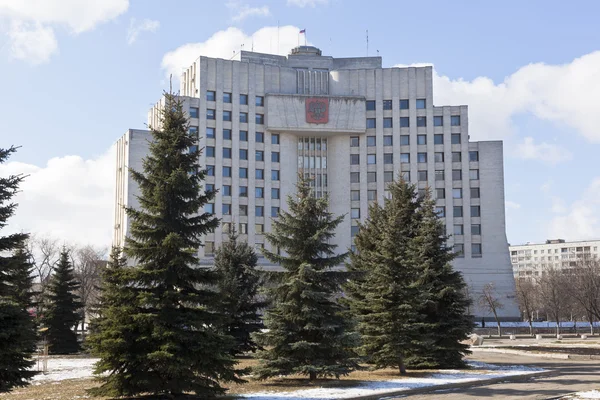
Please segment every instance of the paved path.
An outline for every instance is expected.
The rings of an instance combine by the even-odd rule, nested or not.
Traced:
[[[523,382],[494,384],[453,390],[434,392],[428,394],[400,397],[394,397],[394,399],[427,400],[443,400],[484,399],[492,398],[497,399],[545,399],[559,396],[572,392],[600,389],[600,363],[596,360],[587,361],[546,359],[511,354],[489,353],[473,353],[470,359],[498,365],[506,364],[535,366],[559,371],[560,375]]]

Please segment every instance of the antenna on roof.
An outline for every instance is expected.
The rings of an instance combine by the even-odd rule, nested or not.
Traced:
[[[369,43],[368,34],[368,30],[366,30],[366,44],[367,58],[369,54]]]

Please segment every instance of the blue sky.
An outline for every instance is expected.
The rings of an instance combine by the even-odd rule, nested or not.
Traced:
[[[596,160],[600,135],[600,29],[596,29],[600,3],[593,1],[560,2],[556,1],[448,2],[314,0],[217,2],[138,0],[0,0],[0,75],[2,127],[0,131],[0,146],[15,144],[23,147],[1,171],[31,173],[20,198],[21,210],[11,228],[57,234],[73,240],[101,243],[109,241],[112,215],[112,143],[129,128],[144,128],[147,110],[168,86],[167,74],[187,65],[200,53],[224,57],[238,49],[242,40],[263,52],[278,52],[275,26],[281,24],[280,54],[296,43],[298,28],[306,28],[308,41],[335,57],[366,56],[366,29],[369,33],[369,55],[381,54],[385,66],[433,63],[435,104],[468,104],[470,108],[470,135],[474,140],[501,139],[505,141],[505,177],[508,239],[512,243],[535,242],[559,236],[569,240],[600,237],[600,222],[596,217],[600,204],[600,176]]]

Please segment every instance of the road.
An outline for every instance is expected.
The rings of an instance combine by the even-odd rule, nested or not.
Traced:
[[[428,394],[394,397],[393,399],[428,400],[453,400],[476,399],[546,399],[578,391],[585,391],[595,389],[600,389],[600,362],[596,360],[587,361],[538,358],[511,354],[491,353],[478,352],[471,355],[469,359],[500,365],[505,364],[534,366],[559,371],[560,375],[522,382],[494,384],[453,390],[433,392]]]

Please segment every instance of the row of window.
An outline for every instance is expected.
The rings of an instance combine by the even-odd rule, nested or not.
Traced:
[[[383,164],[393,164],[394,156],[393,158],[393,153],[383,153]],[[462,152],[451,152],[451,162],[462,162]],[[350,165],[360,165],[360,154],[350,154]],[[421,152],[416,154],[418,163],[426,163],[428,158],[427,153]],[[377,163],[377,154],[367,154],[367,164],[371,165]],[[444,152],[434,152],[434,162],[444,162]],[[410,163],[410,153],[400,153],[400,163]],[[469,151],[469,161],[474,162],[478,161],[478,151]]]
[[[216,91],[208,90],[206,93],[206,101],[216,101]],[[223,103],[232,103],[232,92],[223,92]],[[248,94],[239,94],[239,103],[242,105],[248,105]],[[264,96],[255,96],[255,105],[260,107],[264,106]],[[190,109],[190,115],[193,119],[192,111]]]
[[[232,167],[228,166],[222,166],[222,177],[232,177]],[[244,179],[248,178],[248,167],[239,167],[239,178]],[[280,170],[271,170],[271,181],[280,181]],[[264,180],[264,169],[255,169],[255,179],[260,180]],[[207,165],[206,168],[207,172],[207,176],[215,176],[215,165]]]
[[[232,121],[232,111],[224,110],[222,112],[222,121]],[[216,120],[216,109],[207,109],[206,118],[208,120]],[[248,123],[249,121],[247,112],[239,112],[239,123]],[[255,116],[255,124],[264,124],[264,114],[260,114],[256,113]]]
[[[222,157],[225,159],[232,159],[232,149],[227,147],[222,147]],[[213,158],[216,156],[216,148],[213,146],[206,146],[206,157]],[[255,150],[255,161],[264,161],[265,159],[263,150]],[[239,160],[248,160],[248,149],[239,149]],[[280,152],[271,152],[271,162],[276,163],[280,162]]]
[[[427,127],[427,117],[423,116],[417,116],[416,119],[416,127]],[[410,117],[400,117],[399,122],[401,128],[406,128],[410,127]],[[444,127],[443,116],[434,116],[433,119],[434,126],[439,127]],[[383,120],[383,128],[393,128],[393,118],[389,117],[385,117]],[[376,128],[376,118],[367,118],[366,123],[366,128],[371,129]],[[461,124],[460,116],[451,116],[451,126],[460,126]]]
[[[480,243],[472,243],[471,246],[471,253],[472,257],[481,257],[482,255],[482,244]],[[453,249],[454,252],[457,253],[457,257],[462,258],[464,258],[464,244],[454,244]]]
[[[351,201],[361,201],[361,190],[350,190],[350,197]],[[444,188],[436,188],[434,193],[436,199],[446,199],[446,192]],[[463,188],[453,188],[452,191],[452,198],[458,199],[463,198]],[[370,201],[375,201],[377,198],[377,190],[367,190],[367,199]],[[470,198],[480,198],[480,188],[476,187],[470,189]],[[419,189],[419,195],[424,197],[426,189]]]
[[[220,191],[221,195],[225,197],[229,197],[232,196],[232,185],[223,185]],[[239,197],[248,197],[248,186],[239,186]],[[264,187],[255,187],[255,198],[264,198]],[[280,188],[271,188],[271,199],[280,199]],[[205,188],[207,192],[216,190],[214,184],[206,184]]]
[[[434,134],[434,145],[444,145],[444,134]],[[360,136],[350,136],[350,147],[360,147]],[[400,146],[406,146],[410,145],[410,135],[400,135]],[[427,145],[427,135],[423,134],[419,134],[417,137],[417,145]],[[377,145],[376,136],[366,136],[367,143],[367,147],[373,147]],[[393,135],[383,135],[384,146],[393,146]],[[451,144],[461,144],[461,134],[451,134]]]
[[[458,206],[453,206],[453,218],[463,218],[463,205]],[[477,206],[470,206],[471,217],[480,217],[481,213],[480,206],[476,205]],[[441,218],[446,216],[446,206],[437,206],[435,211],[437,215]]]
[[[424,170],[417,171],[417,181],[428,181],[428,171]],[[350,172],[350,183],[361,183],[360,172]],[[452,170],[452,181],[460,181],[463,179],[462,170]],[[445,170],[435,170],[435,181],[441,181],[445,180]],[[377,172],[367,172],[367,183],[373,183],[377,182]],[[469,180],[479,180],[479,169],[471,169],[469,172]],[[392,182],[394,179],[394,171],[384,171],[384,182]],[[400,173],[403,180],[410,182],[410,171],[402,171]]]
[[[561,248],[560,251],[561,253],[574,252],[591,252],[591,246],[583,246],[581,247]],[[528,255],[532,254],[532,250],[521,250],[517,251],[511,251],[511,255],[521,255],[523,254]],[[559,253],[559,249],[557,247],[556,249],[548,249],[547,252],[549,255],[554,250],[554,253]],[[599,247],[594,246],[593,251],[597,251]],[[539,254],[544,254],[545,250],[541,249]],[[533,254],[537,254],[539,250],[533,250]]]
[[[213,127],[206,127],[206,137],[209,139],[216,139],[216,129]],[[255,134],[255,143],[264,143],[265,137],[264,132],[258,131]],[[222,132],[223,140],[232,140],[232,129],[223,129]],[[239,141],[248,141],[248,131],[240,130],[238,133],[238,137]],[[273,133],[271,136],[271,144],[276,145],[280,145],[280,135]],[[198,130],[197,126],[190,126],[190,132],[196,134],[197,134]]]
[[[232,215],[232,205],[227,203],[222,203],[222,215]],[[215,214],[215,203],[207,203],[204,207],[205,213],[211,214]],[[248,216],[248,205],[239,205],[239,216]],[[255,217],[264,217],[264,206],[255,206]],[[271,217],[276,218],[279,216],[280,207],[271,207]]]
[[[415,99],[415,109],[425,109],[427,105],[426,99]],[[399,109],[410,109],[410,103],[409,99],[399,99]],[[376,110],[376,100],[366,100],[366,111],[372,111]],[[383,110],[393,110],[393,100],[383,100]]]

